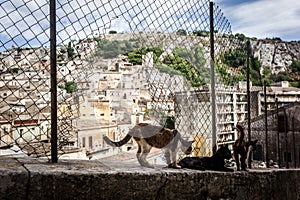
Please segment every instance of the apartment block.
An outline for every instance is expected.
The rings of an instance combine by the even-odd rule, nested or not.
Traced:
[[[219,145],[228,144],[230,149],[232,149],[232,145],[237,138],[237,133],[234,128],[236,124],[245,121],[247,118],[247,95],[246,91],[241,90],[237,87],[228,87],[222,86],[224,87],[219,87],[216,91],[216,96],[217,128],[217,144]]]
[[[257,94],[257,100],[258,98],[257,105],[257,116],[263,114],[264,114],[265,108],[265,104],[267,104],[267,110],[272,110],[276,109],[277,106],[280,107],[296,102],[300,102],[300,88],[290,87],[288,81],[283,81],[281,82],[275,83],[270,86],[266,88],[266,100],[265,102],[264,91],[262,90],[258,91]]]

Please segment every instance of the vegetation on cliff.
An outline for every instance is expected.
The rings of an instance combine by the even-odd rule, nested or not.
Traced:
[[[269,66],[262,66],[261,61],[256,57],[251,56],[249,61],[250,75],[250,79],[254,86],[262,86],[265,81],[267,85],[276,82],[285,81],[289,81],[291,86],[300,87],[299,79],[300,71],[300,61],[294,60],[290,66],[288,66],[288,71],[282,71],[276,74],[274,73],[272,74]],[[229,49],[221,55],[221,63],[217,63],[217,69],[222,79],[226,85],[233,85],[236,81],[246,80],[246,62],[247,50],[246,45],[241,45],[240,47]]]
[[[203,49],[199,47],[193,48],[175,47],[171,53],[166,54],[162,46],[155,46],[146,48],[142,48],[138,39],[120,40],[112,40],[102,39],[97,41],[99,45],[94,55],[109,59],[114,58],[121,54],[128,56],[128,61],[135,65],[142,65],[142,56],[149,52],[153,52],[153,57],[155,65],[161,72],[166,72],[171,75],[178,74],[184,76],[193,87],[198,87],[207,83],[210,75],[209,69],[205,63]],[[221,58],[221,62],[217,63],[216,68],[225,85],[232,85],[237,82],[246,80],[246,59],[247,49],[245,43],[249,38],[242,34],[236,34],[234,35],[227,36],[229,40],[235,39],[244,44],[234,48],[231,48],[222,53]],[[254,86],[262,86],[265,81],[269,85],[274,82],[285,81],[289,81],[291,86],[300,87],[299,79],[300,73],[300,60],[293,60],[292,64],[287,67],[288,70],[272,74],[271,66],[263,66],[261,60],[257,57],[251,57],[249,62],[250,70],[250,79]],[[200,31],[202,30],[192,32],[192,36],[208,37],[208,31]],[[188,34],[186,31],[180,29],[176,33],[177,35],[184,36]],[[282,42],[279,37],[266,40],[273,42]]]

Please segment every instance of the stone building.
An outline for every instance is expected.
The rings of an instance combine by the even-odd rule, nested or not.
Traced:
[[[272,162],[276,162],[282,167],[300,167],[300,102],[296,102],[290,104],[271,111],[267,111],[267,116],[261,115],[251,120],[251,140],[258,139],[258,149],[254,152],[253,157],[254,160],[262,160]]]
[[[190,93],[189,101],[180,101],[188,94],[184,93],[176,93],[175,97],[175,108],[176,116],[180,117],[179,124],[176,125],[182,132],[187,133],[193,136],[196,142],[195,145],[195,155],[200,156],[204,156],[211,155],[213,146],[212,119],[212,108],[211,95],[209,87],[205,87],[201,90],[197,90]],[[237,133],[234,127],[238,122],[242,122],[246,120],[247,114],[246,104],[247,104],[245,91],[236,86],[232,87],[228,87],[223,85],[218,85],[216,92],[216,141],[217,145],[228,145],[229,149],[232,149],[232,145],[237,137]]]
[[[280,82],[277,82],[266,88],[266,98],[267,108],[268,110],[272,110],[276,109],[277,104],[280,107],[295,102],[300,102],[300,89],[295,87],[290,87],[288,81],[284,81]],[[265,106],[264,91],[262,87],[252,87],[251,90],[251,116],[253,117],[258,116],[264,113]]]

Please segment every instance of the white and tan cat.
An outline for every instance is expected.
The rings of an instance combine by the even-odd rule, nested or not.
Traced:
[[[175,168],[181,168],[177,163],[177,158],[176,160],[178,150],[180,149],[186,154],[190,154],[192,150],[192,145],[193,141],[188,141],[184,140],[179,132],[175,129],[169,129],[164,127],[152,125],[147,123],[139,123],[131,129],[127,135],[120,141],[116,142],[112,141],[106,136],[103,137],[104,141],[108,144],[112,146],[119,147],[127,143],[132,137],[138,143],[137,159],[141,166],[149,167],[153,168],[146,159],[147,156],[153,147],[161,149],[164,149],[166,159],[168,167]]]

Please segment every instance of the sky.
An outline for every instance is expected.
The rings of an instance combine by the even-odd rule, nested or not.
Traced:
[[[98,33],[99,34],[106,33],[110,29],[114,29],[119,32],[138,31],[138,32],[153,31],[161,32],[168,31],[175,31],[181,28],[190,31],[197,30],[206,30],[210,27],[207,19],[209,15],[209,0],[100,0],[87,0],[83,1],[79,0],[57,0],[57,43],[67,42],[74,39],[82,39]],[[242,33],[249,37],[255,37],[261,39],[278,37],[285,41],[300,40],[300,0],[214,0],[214,1],[230,24],[232,33]],[[31,46],[48,46],[50,33],[49,12],[49,1],[45,0],[0,0],[0,17],[0,51],[9,48],[13,45],[22,47]]]
[[[214,0],[213,2],[220,6],[224,14],[231,24],[231,28],[233,33],[242,33],[249,37],[256,37],[260,39],[278,37],[285,41],[300,41],[300,0]]]

